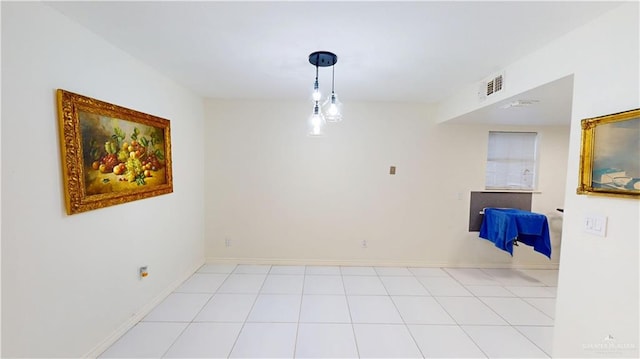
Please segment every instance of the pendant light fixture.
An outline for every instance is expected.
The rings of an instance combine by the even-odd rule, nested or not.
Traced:
[[[316,67],[316,75],[313,88],[312,99],[314,104],[312,113],[309,121],[310,129],[309,136],[323,136],[326,122],[338,122],[342,120],[341,107],[341,103],[339,102],[334,88],[335,72],[334,66],[337,62],[337,56],[333,53],[326,51],[317,51],[309,54],[309,62]],[[328,67],[332,67],[332,89],[331,94],[323,104],[324,114],[320,107],[321,93],[319,88],[318,75],[319,67]]]

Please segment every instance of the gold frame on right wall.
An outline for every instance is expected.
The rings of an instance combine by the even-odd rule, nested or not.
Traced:
[[[591,118],[583,119],[581,123],[581,142],[579,182],[576,194],[599,195],[640,199],[640,108],[628,111]]]

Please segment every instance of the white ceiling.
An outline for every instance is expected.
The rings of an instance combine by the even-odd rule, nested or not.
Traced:
[[[503,69],[507,65],[620,4],[613,2],[514,2],[309,2],[52,2],[48,4],[127,52],[204,97],[232,99],[268,99],[307,100],[316,70],[308,61],[308,55],[315,50],[332,51],[339,56],[335,68],[336,90],[342,101],[389,101],[431,103],[444,99],[465,85],[475,82]],[[325,94],[330,88],[331,70],[320,68],[320,85]]]

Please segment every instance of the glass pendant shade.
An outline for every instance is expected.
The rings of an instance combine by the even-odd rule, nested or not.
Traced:
[[[327,122],[340,122],[342,119],[342,105],[338,99],[336,92],[332,92],[331,96],[327,98],[323,106],[323,111],[325,114],[325,118]]]
[[[312,137],[319,137],[324,135],[324,126],[326,122],[324,117],[319,108],[318,102],[316,102],[313,112],[309,119],[309,131],[308,135]]]

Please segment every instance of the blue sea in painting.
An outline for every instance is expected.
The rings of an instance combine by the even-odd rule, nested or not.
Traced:
[[[594,150],[593,173],[593,186],[636,190],[640,190],[640,118],[636,118],[631,120],[604,124],[596,127],[595,132]]]

